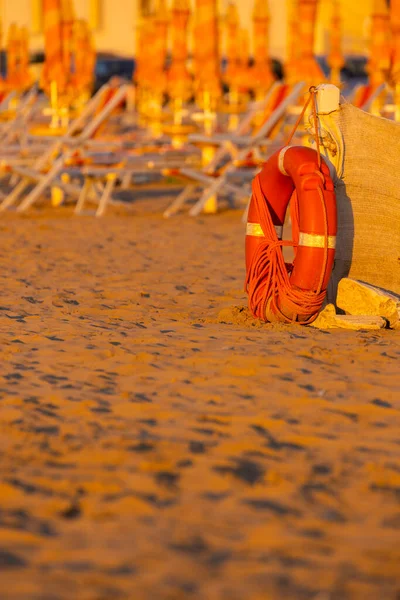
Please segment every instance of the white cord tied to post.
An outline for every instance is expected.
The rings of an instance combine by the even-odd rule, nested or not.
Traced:
[[[335,182],[343,176],[344,162],[344,142],[342,134],[339,128],[332,117],[332,113],[340,110],[340,89],[331,84],[321,84],[316,89],[316,103],[319,126],[319,130],[318,135],[321,152],[325,159],[330,169],[332,179]],[[315,133],[313,121],[307,128],[312,135],[315,144]]]

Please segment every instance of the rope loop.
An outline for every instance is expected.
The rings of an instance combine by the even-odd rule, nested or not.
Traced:
[[[316,97],[318,90],[316,86],[311,86],[309,89],[309,96],[305,103],[301,112],[290,134],[286,143],[286,147],[290,145],[295,134],[301,122],[310,103],[312,104],[312,115],[314,123],[314,136],[318,158],[318,163],[319,169],[321,166],[320,139],[319,138],[319,122],[318,118]]]

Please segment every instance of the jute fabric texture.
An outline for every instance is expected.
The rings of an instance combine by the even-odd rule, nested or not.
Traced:
[[[329,293],[331,302],[336,296],[337,282],[343,277],[348,276],[400,294],[400,124],[371,115],[346,103],[331,115],[343,135],[344,143],[344,163],[342,176],[336,184],[338,211],[338,231],[336,257]]]

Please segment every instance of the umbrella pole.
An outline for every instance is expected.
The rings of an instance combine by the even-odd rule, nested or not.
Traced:
[[[54,79],[50,84],[50,108],[51,112],[50,112],[52,119],[51,118],[50,128],[54,129],[59,127],[59,117],[58,94],[58,88],[57,83]]]
[[[208,90],[204,90],[203,95],[203,108],[204,130],[206,135],[211,137],[213,132],[216,114],[213,110],[212,101],[212,95]],[[202,150],[202,163],[204,167],[210,164],[214,157],[216,152],[216,145],[211,143],[202,145],[201,152]],[[213,194],[207,201],[204,206],[204,212],[207,214],[215,214],[217,211],[217,196]]]

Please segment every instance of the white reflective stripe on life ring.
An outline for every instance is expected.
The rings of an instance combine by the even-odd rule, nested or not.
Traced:
[[[289,176],[284,167],[284,159],[286,152],[293,146],[286,146],[279,152],[278,159],[278,166],[279,170],[283,175],[288,176]]]
[[[246,228],[246,235],[258,237],[264,237],[264,233],[259,223],[249,223],[248,221]],[[281,239],[282,238],[283,228],[282,226],[274,226],[276,232],[279,239]]]
[[[325,236],[323,235],[306,233],[301,231],[299,234],[299,240],[298,245],[300,246],[320,248],[325,248]],[[328,243],[327,245],[328,249],[336,249],[336,236],[328,236]]]

